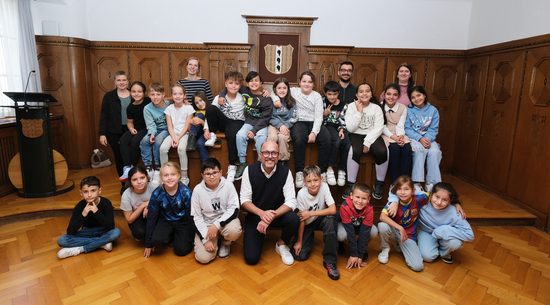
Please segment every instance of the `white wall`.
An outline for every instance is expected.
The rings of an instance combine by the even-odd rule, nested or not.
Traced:
[[[468,39],[468,49],[489,45],[546,34],[550,33],[550,1],[546,0],[473,0]]]
[[[195,1],[161,0],[154,1],[144,0],[64,0],[65,4],[56,4],[40,0],[32,2],[35,31],[37,35],[42,34],[42,20],[55,21],[60,22],[60,36],[77,37],[97,41],[181,42],[186,43],[221,42],[246,43],[248,39],[246,22],[242,15],[287,16],[320,17],[314,23],[311,30],[311,45],[335,45],[365,47],[411,48],[430,49],[466,49],[468,41],[468,29],[473,0],[327,0],[307,1],[285,0],[251,0],[231,1],[217,0]]]

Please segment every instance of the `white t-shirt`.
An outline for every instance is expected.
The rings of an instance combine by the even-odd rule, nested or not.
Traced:
[[[190,105],[183,105],[180,109],[176,109],[174,104],[170,104],[165,110],[164,113],[170,116],[172,121],[174,132],[176,134],[180,134],[185,126],[186,120],[189,115],[195,113],[194,108]]]
[[[317,195],[315,197],[309,193],[308,188],[304,186],[297,194],[297,208],[299,211],[304,210],[312,211],[323,210],[329,206],[335,203],[327,183],[321,183],[321,186]],[[313,222],[318,216],[312,216],[305,221],[306,226],[307,225]]]
[[[147,184],[147,188],[143,194],[137,194],[132,191],[132,188],[127,188],[123,194],[121,199],[121,203],[120,207],[122,211],[133,211],[137,209],[142,203],[149,201],[152,193],[158,186],[154,183],[150,182]]]

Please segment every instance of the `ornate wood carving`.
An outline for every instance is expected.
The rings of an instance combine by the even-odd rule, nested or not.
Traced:
[[[365,82],[370,84],[375,92],[372,93],[376,95],[376,89],[378,86],[378,78],[379,80],[378,70],[375,65],[371,64],[360,64],[354,68],[354,75],[353,77],[354,81],[357,85]]]
[[[59,58],[55,55],[51,53],[39,53],[38,56],[39,67],[41,72],[40,78],[41,76],[42,89],[46,91],[55,91],[59,89],[63,84],[63,73],[61,63]]]
[[[530,85],[529,90],[529,97],[533,104],[536,106],[548,107],[550,103],[550,86],[549,82],[550,74],[550,57],[543,57],[536,63],[532,69],[532,73]]]
[[[515,69],[508,60],[499,63],[496,67],[493,72],[493,80],[491,88],[491,94],[493,98],[496,103],[504,104],[511,96],[513,89],[514,79],[514,75]]]
[[[97,64],[98,76],[98,83],[100,88],[105,92],[111,91],[114,87],[113,82],[114,73],[120,70],[122,70],[122,66],[118,60],[113,57],[102,57]]]
[[[155,58],[143,58],[138,64],[138,78],[147,86],[153,82],[163,82],[163,67],[161,63]]]
[[[320,92],[324,91],[322,89],[325,83],[331,80],[335,80],[334,75],[335,68],[332,62],[323,62],[319,70],[319,85],[318,87]]]
[[[482,72],[477,64],[471,64],[465,74],[465,89],[464,91],[467,101],[472,101],[476,100],[480,93],[481,85],[481,76]]]
[[[458,76],[458,72],[454,66],[442,65],[437,69],[433,75],[433,85],[432,94],[440,100],[448,100],[455,95],[456,91]]]

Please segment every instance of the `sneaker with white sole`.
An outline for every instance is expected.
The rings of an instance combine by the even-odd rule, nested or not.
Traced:
[[[323,182],[328,184],[327,180],[328,180],[326,171],[325,173],[322,173],[321,176],[323,178]]]
[[[111,242],[110,242],[106,244],[101,246],[100,248],[101,248],[107,251],[107,252],[111,252],[113,248],[113,246]]]
[[[335,175],[334,170],[330,169],[326,171],[326,182],[331,186],[337,185],[336,184],[336,179]]]
[[[338,186],[345,186],[346,184],[346,172],[343,170],[339,170],[338,173],[338,178],[337,182]]]
[[[402,253],[402,251],[400,246],[398,242],[395,244],[395,248],[394,248],[396,252],[401,253]]]
[[[440,256],[440,258],[444,263],[449,264],[453,264],[453,260],[451,255],[450,254],[445,257],[444,256]]]
[[[419,191],[424,192],[424,190],[420,182],[418,182],[414,183],[414,185],[415,191]]]
[[[210,133],[210,139],[206,141],[204,145],[208,147],[212,147],[214,146],[217,139],[217,137],[215,133],[211,132]]]
[[[232,184],[235,180],[235,178],[237,167],[236,165],[229,165],[227,173],[227,181],[231,182]]]
[[[80,247],[71,247],[69,248],[64,248],[60,250],[57,254],[57,256],[59,259],[63,259],[68,257],[80,255],[81,251]]]
[[[378,261],[383,264],[384,264],[388,263],[389,259],[389,254],[390,250],[389,247],[385,249],[381,249],[381,250],[378,256]]]
[[[434,185],[432,184],[426,184],[425,186],[425,190],[427,193],[431,193]]]
[[[242,174],[243,176],[244,171],[248,165],[246,162],[241,162],[237,167],[235,176],[235,180],[239,180],[242,179]]]
[[[152,182],[157,183],[155,184],[160,185],[160,169],[155,169],[153,173],[153,175]]]
[[[324,262],[323,265],[327,270],[327,273],[330,279],[331,278],[333,280],[338,280],[340,276],[339,270],[338,269],[336,265],[336,263],[328,263]]]
[[[342,199],[346,199],[350,194],[352,190],[354,183],[350,182],[347,182],[347,185],[345,190],[342,196]]]
[[[302,173],[301,171],[296,173],[295,187],[300,189],[304,186],[303,179],[303,171]]]
[[[219,245],[218,256],[221,258],[225,258],[229,257],[230,253],[230,245],[226,245],[222,243]]]
[[[133,165],[129,165],[131,166],[124,166],[123,170],[123,174],[119,177],[119,181],[124,182],[126,182],[128,178],[128,174],[129,172],[133,167]]]
[[[191,180],[187,177],[182,177],[180,180],[180,182],[186,185],[187,187],[188,185],[190,181]]]
[[[283,263],[290,266],[291,265],[293,265],[294,261],[294,259],[292,255],[288,246],[286,245],[278,245],[278,243],[276,243],[276,252],[281,256]]]

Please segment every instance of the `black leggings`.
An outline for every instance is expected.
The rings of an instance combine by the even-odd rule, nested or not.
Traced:
[[[224,132],[226,138],[228,149],[228,157],[230,165],[235,165],[238,159],[237,149],[236,142],[236,134],[241,128],[244,124],[244,121],[234,120],[227,118],[220,109],[212,105],[206,108],[206,118],[208,123],[209,131],[214,133],[218,131]]]
[[[369,152],[373,154],[375,158],[375,163],[378,165],[382,164],[387,161],[387,148],[384,141],[380,135],[369,148]],[[349,136],[352,146],[353,154],[352,158],[355,162],[360,163],[360,159],[363,152],[363,141],[366,136],[367,135],[363,135],[350,133]]]
[[[128,130],[126,125],[121,126],[123,127],[123,132],[121,133],[116,133],[106,132],[105,136],[109,145],[110,145],[114,155],[115,166],[120,177],[123,173],[123,166],[124,166],[120,149],[120,142],[119,144],[120,139],[124,133]]]

